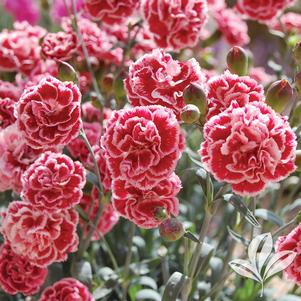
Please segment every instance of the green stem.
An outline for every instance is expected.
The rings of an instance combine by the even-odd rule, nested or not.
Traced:
[[[104,99],[101,94],[99,88],[92,65],[87,48],[86,46],[78,24],[76,8],[76,4],[75,0],[72,1],[72,6],[74,18],[75,28],[79,40],[80,46],[81,44],[82,49],[87,65],[89,71],[92,76],[92,81],[93,87],[96,93],[97,99],[101,105],[102,106],[106,105]]]
[[[295,218],[275,231],[272,235],[272,236],[274,240],[281,234],[286,230],[292,226],[297,223],[297,215]]]
[[[131,223],[129,233],[128,246],[128,250],[125,262],[124,268],[123,279],[124,277],[123,288],[123,292],[122,301],[126,301],[127,299],[127,294],[129,282],[127,278],[128,278],[129,274],[130,265],[132,258],[132,254],[133,240],[136,228],[134,223]]]

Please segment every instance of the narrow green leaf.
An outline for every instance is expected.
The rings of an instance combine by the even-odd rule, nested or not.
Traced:
[[[179,272],[174,272],[170,277],[167,283],[163,294],[162,301],[176,301],[177,298],[185,284],[188,279],[188,277]]]

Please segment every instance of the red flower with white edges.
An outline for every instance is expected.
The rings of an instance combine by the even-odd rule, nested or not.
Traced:
[[[78,136],[81,127],[80,110],[81,95],[78,87],[71,82],[62,82],[53,77],[46,77],[37,85],[25,90],[17,104],[16,111],[17,121],[19,129],[23,133],[26,140],[29,145],[34,148],[40,148],[51,147],[59,145],[65,145]]]
[[[161,106],[143,106],[130,109],[126,109],[114,112],[112,116],[108,121],[105,133],[102,138],[102,145],[106,152],[107,163],[112,174],[112,178],[124,180],[136,187],[143,190],[152,188],[159,182],[168,177],[172,174],[181,155],[185,145],[184,136],[182,131],[175,116],[171,110]]]
[[[5,191],[11,189],[19,194],[22,188],[21,177],[23,173],[28,167],[32,163],[36,160],[36,158],[44,151],[41,149],[33,149],[28,145],[21,132],[17,128],[16,124],[13,124],[0,131],[0,191]]]
[[[264,101],[264,88],[253,79],[247,76],[239,76],[226,71],[224,74],[216,76],[212,78],[208,81],[208,103],[209,111],[207,115],[207,120],[225,110],[231,105],[234,100],[242,107],[251,102],[258,101]]]
[[[9,82],[1,81],[0,79],[0,129],[3,129],[14,123],[16,119],[14,115],[14,106],[20,95],[20,91],[19,90],[16,86]]]
[[[5,244],[0,247],[0,286],[7,294],[14,295],[18,293],[21,293],[27,296],[32,295],[38,292],[40,288],[43,284],[47,276],[48,270],[45,268],[38,267],[32,264],[25,258],[18,255],[13,252],[11,248],[8,244]]]
[[[44,290],[39,300],[40,301],[95,301],[92,295],[86,286],[77,280],[72,278],[65,278],[60,280]]]
[[[83,39],[85,46],[90,57],[102,62],[109,64],[114,64],[118,65],[122,62],[123,54],[123,49],[119,47],[115,47],[118,41],[116,37],[107,34],[105,30],[101,29],[97,24],[93,22],[88,19],[81,17],[78,21],[78,26]],[[73,33],[72,23],[71,25],[70,17],[63,22],[62,26],[65,31],[69,33]],[[82,46],[80,43],[77,47],[77,52],[81,55],[81,59],[84,60],[84,56]]]
[[[290,265],[290,266],[286,268],[284,272],[286,277],[290,280],[294,281],[296,284],[301,285],[301,269],[300,271],[301,263],[301,251],[300,247],[301,235],[301,224],[298,225],[298,226],[291,231],[288,235],[279,237],[275,245],[276,253],[286,251],[292,251],[297,253],[297,254],[294,260]]]
[[[139,5],[139,0],[85,0],[85,9],[88,14],[93,18],[101,21],[105,23],[110,24],[120,23],[126,21],[128,17],[132,15]]]
[[[176,196],[181,188],[181,182],[177,175],[173,173],[167,179],[163,180],[150,190],[141,190],[132,186],[123,180],[117,180],[113,181],[113,196],[112,200],[114,208],[118,211],[120,215],[130,220],[141,228],[154,228],[159,226],[164,220],[157,216],[160,211],[164,210],[167,216],[177,216],[179,212],[179,202]]]
[[[238,0],[236,5],[236,9],[242,14],[246,17],[252,19],[260,21],[268,21],[274,18],[278,15],[287,7],[295,2],[295,0]]]
[[[143,56],[130,66],[128,78],[124,82],[128,97],[133,106],[140,106],[157,104],[172,109],[178,118],[182,109],[185,105],[185,102],[183,98],[183,91],[192,83],[198,83],[202,86],[205,80],[198,63],[194,58],[186,62],[181,62],[173,59],[170,54],[166,53],[162,50],[157,49],[152,52]]]
[[[21,201],[14,201],[9,204],[7,211],[3,214],[1,231],[5,239],[10,245],[13,251],[17,254],[24,257],[31,263],[40,267],[45,267],[55,262],[61,262],[67,259],[68,253],[77,251],[78,241],[78,237],[76,231],[78,220],[78,213],[73,209],[67,209],[51,213],[44,211],[39,211],[29,203]]]
[[[245,21],[242,20],[238,14],[233,11],[235,10],[223,8],[214,12],[214,17],[217,23],[218,27],[226,41],[233,46],[243,46],[249,43],[250,39],[248,35],[248,27]]]
[[[31,27],[28,23],[24,22],[18,27],[16,25],[14,30],[3,30],[0,34],[0,71],[18,71],[24,74],[28,75],[41,61],[39,41],[41,34],[45,32],[44,30],[39,27]]]
[[[189,47],[194,47],[197,43],[200,37],[200,33],[204,26],[208,18],[207,11],[207,4],[205,0],[143,0],[141,6],[145,21],[150,31],[153,35],[153,38],[159,47],[172,50],[180,50]]]
[[[226,5],[225,0],[207,0],[207,4],[210,12],[210,10],[216,10],[225,9],[226,7]]]
[[[117,211],[113,208],[112,204],[108,203],[109,204],[102,204],[103,207],[100,219],[91,239],[95,241],[101,239],[101,235],[104,235],[111,231],[114,226],[116,225],[119,220],[119,215]],[[99,209],[99,194],[97,189],[94,186],[90,195],[85,194],[81,199],[80,206],[87,215],[90,221],[94,221],[96,217],[97,213]],[[86,234],[90,229],[89,225],[87,225],[84,231]],[[86,224],[84,220],[80,219],[80,223],[83,225]]]
[[[22,177],[22,183],[23,187],[21,197],[30,203],[39,210],[54,211],[71,208],[80,202],[82,195],[82,190],[85,184],[85,171],[81,163],[77,161],[75,162],[70,158],[63,154],[48,152],[46,152],[37,159],[25,172]]]
[[[69,60],[75,52],[76,51],[77,43],[77,38],[75,34],[71,33],[62,32],[58,32],[56,33],[48,33],[43,40],[42,45],[42,53],[46,58],[53,59],[57,59],[65,61]]]
[[[67,145],[67,148],[69,152],[73,158],[79,160],[85,165],[86,165],[89,154],[89,151],[84,141],[80,138],[77,138],[73,140]],[[87,137],[88,140],[91,146],[98,145],[101,137],[102,128],[100,124],[101,123],[95,122],[91,123],[87,122],[83,122],[83,128]]]
[[[105,155],[106,153],[105,149],[100,145],[95,145],[93,146],[93,150],[98,165],[99,171],[100,172],[101,182],[105,191],[106,192],[107,192],[111,189],[112,181],[112,176],[110,171],[108,165],[107,159]],[[86,162],[86,168],[95,172],[95,169],[94,162],[91,155],[89,155]]]
[[[256,102],[248,103],[243,108],[233,101],[232,106],[227,110],[211,118],[204,126],[204,141],[201,146],[200,154],[204,165],[207,171],[211,172],[217,180],[232,184],[232,188],[235,193],[244,196],[254,196],[261,192],[265,188],[267,184],[280,181],[289,176],[296,169],[295,165],[296,137],[286,118],[278,114],[263,102]]]

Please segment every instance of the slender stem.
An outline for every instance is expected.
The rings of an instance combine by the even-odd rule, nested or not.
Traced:
[[[256,207],[257,203],[257,201],[256,197],[252,197],[254,198],[251,198],[251,203],[252,207],[251,209],[254,216],[255,216]],[[254,225],[252,225],[251,234],[251,241],[255,235],[255,229]]]
[[[194,278],[197,267],[198,262],[200,258],[200,255],[203,244],[203,241],[205,237],[209,227],[211,219],[212,219],[212,214],[208,211],[210,210],[205,210],[205,214],[203,223],[200,231],[199,238],[200,243],[197,245],[193,253],[190,266],[189,267],[189,279],[187,283],[187,284],[182,292],[182,301],[187,301],[191,291]]]
[[[129,269],[132,258],[132,253],[133,239],[135,232],[135,230],[136,228],[134,223],[131,223],[129,232],[128,249],[128,250],[125,262],[124,269],[123,278],[124,276],[123,289],[123,294],[122,301],[126,301],[127,300],[128,282]]]
[[[275,231],[272,235],[272,236],[274,239],[278,237],[281,234],[287,229],[295,224],[296,224],[297,220],[297,215],[295,218]]]
[[[97,162],[95,154],[89,141],[87,138],[85,133],[83,129],[81,129],[79,137],[82,138],[88,150],[91,155],[94,165],[94,167],[98,182],[99,182],[99,186],[100,194],[104,193],[103,192],[103,190],[101,178],[99,167]]]
[[[76,7],[76,3],[75,0],[73,0],[72,3],[73,12],[75,24],[75,29],[79,40],[80,46],[81,44],[82,49],[87,65],[89,71],[92,76],[92,79],[93,87],[96,93],[97,99],[102,106],[106,105],[105,104],[104,98],[102,96],[99,89],[98,85],[89,55],[88,51],[86,46],[78,24]]]

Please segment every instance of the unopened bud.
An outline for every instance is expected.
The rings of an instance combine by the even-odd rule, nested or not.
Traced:
[[[163,207],[157,207],[157,209],[156,207],[154,211],[154,215],[156,219],[156,220],[160,221],[164,221],[168,216],[168,214],[165,208]]]
[[[293,50],[293,56],[297,64],[297,65],[301,65],[301,42],[300,42],[296,44]]]
[[[113,90],[114,81],[114,77],[113,74],[109,73],[110,74],[106,74],[102,77],[100,85],[101,87],[102,92],[103,92],[108,95],[110,95]]]
[[[301,104],[298,104],[293,111],[292,116],[290,120],[290,124],[294,127],[297,127],[301,125]]]
[[[295,76],[295,86],[299,95],[301,95],[301,72],[298,72]]]
[[[248,55],[246,51],[242,48],[237,46],[235,46],[229,50],[227,57],[227,61],[228,69],[229,69],[231,73],[236,74],[240,76],[245,76],[248,72]]]
[[[297,170],[300,171],[301,171],[301,150],[296,150],[296,154],[295,165],[297,166]]]
[[[57,76],[59,80],[64,81],[71,81],[75,83],[76,84],[78,84],[79,80],[78,75],[75,69],[68,63],[63,61],[59,61],[58,76]]]
[[[200,117],[200,111],[198,107],[192,104],[187,104],[181,111],[181,119],[184,123],[191,124],[198,121]]]
[[[124,81],[122,76],[120,75],[119,75],[115,78],[114,82],[113,87],[115,95],[115,97],[119,99],[123,98],[126,94],[124,86]]]
[[[184,227],[183,227],[182,223],[175,218],[171,218],[162,222],[162,223],[159,227],[159,231],[162,238],[167,241],[175,241],[181,238],[185,233]]]
[[[184,91],[184,92],[183,96],[186,104],[192,104],[198,107],[199,111],[201,115],[206,116],[208,108],[207,100],[207,96],[204,90],[200,85],[196,83],[193,83],[187,87]]]
[[[291,100],[293,96],[293,89],[287,80],[283,79],[275,82],[268,88],[266,96],[266,101],[274,110],[278,112],[282,112]]]

